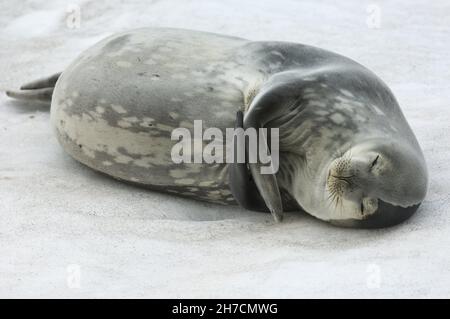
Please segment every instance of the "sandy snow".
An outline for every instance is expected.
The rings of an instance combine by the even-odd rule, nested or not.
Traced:
[[[12,102],[2,94],[0,100],[0,297],[364,297],[450,297],[450,166],[447,162],[450,158],[450,81],[450,4],[446,1],[401,1],[393,2],[345,1],[270,1],[147,1],[124,4],[120,1],[71,1],[69,8],[63,1],[23,1],[11,5],[11,1],[2,0],[0,4],[0,90],[17,87],[28,80],[62,70],[78,53],[105,36],[125,29],[147,26],[170,26],[224,33],[256,40],[286,40],[315,45],[349,56],[373,70],[391,86],[425,152],[431,177],[428,196],[417,214],[399,227],[375,231],[339,229],[300,214],[290,214],[282,224],[275,225],[267,215],[202,203],[147,191],[122,184],[81,166],[62,151],[54,136],[45,107]],[[67,25],[68,9],[81,9],[81,28],[71,29]]]

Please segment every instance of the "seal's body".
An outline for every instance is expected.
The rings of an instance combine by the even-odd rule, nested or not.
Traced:
[[[408,208],[408,216],[424,198],[427,185],[427,174],[422,152],[394,97],[386,85],[371,72],[352,60],[324,50],[299,44],[280,42],[252,42],[242,39],[201,32],[175,29],[139,29],[110,37],[84,52],[60,76],[53,91],[51,116],[58,138],[65,150],[77,160],[96,170],[119,179],[161,190],[208,201],[229,204],[253,202],[246,192],[245,178],[233,183],[234,176],[246,174],[247,168],[218,163],[175,164],[171,158],[171,148],[177,141],[171,140],[171,132],[180,126],[192,130],[194,120],[203,120],[203,128],[214,127],[224,130],[235,126],[237,111],[245,113],[244,127],[280,128],[280,169],[272,180],[258,174],[251,164],[250,173],[266,205],[273,214],[288,209],[302,209],[318,218],[349,226],[375,227],[390,225],[406,218],[363,224],[382,206],[386,212],[393,207]]]
[[[182,127],[193,130],[194,120],[203,120],[203,128],[212,127],[223,129],[234,126],[235,113],[244,106],[244,91],[249,84],[254,83],[258,74],[257,70],[251,76],[248,66],[236,60],[236,54],[247,42],[243,40],[206,33],[172,29],[141,29],[109,37],[86,51],[63,72],[56,85],[51,106],[52,121],[56,128],[58,137],[65,150],[79,161],[97,170],[117,178],[170,192],[213,202],[235,203],[229,190],[225,164],[187,163],[175,164],[171,158],[171,150],[176,141],[171,141],[171,133],[175,128]]]

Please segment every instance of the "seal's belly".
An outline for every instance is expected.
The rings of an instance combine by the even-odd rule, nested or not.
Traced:
[[[203,128],[216,127],[223,130],[228,127],[233,127],[236,111],[243,108],[243,90],[248,84],[248,70],[231,57],[234,48],[244,44],[245,40],[208,34],[167,29],[141,29],[106,39],[85,52],[63,72],[56,85],[52,101],[51,116],[59,139],[65,150],[77,160],[96,170],[119,179],[209,201],[228,203],[234,202],[227,184],[227,164],[186,163],[175,164],[171,157],[172,146],[178,142],[170,140],[173,129],[180,127],[189,129],[193,137],[194,120],[202,120]],[[193,153],[201,150],[192,149]]]

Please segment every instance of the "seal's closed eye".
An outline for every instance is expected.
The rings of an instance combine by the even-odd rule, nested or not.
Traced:
[[[377,164],[379,157],[379,155],[377,155],[375,159],[371,164],[371,168],[372,168]]]

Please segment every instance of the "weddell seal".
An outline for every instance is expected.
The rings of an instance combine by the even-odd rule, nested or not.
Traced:
[[[7,91],[10,97],[51,102],[51,117],[59,142],[70,155],[85,165],[118,179],[154,189],[206,201],[231,205],[239,204],[248,209],[272,212],[276,220],[280,220],[284,211],[304,211],[322,220],[346,227],[376,228],[394,225],[409,217],[424,199],[427,188],[427,169],[421,149],[390,89],[372,72],[350,59],[322,49],[301,44],[282,42],[253,42],[240,38],[187,30],[163,28],[144,28],[114,35],[100,42],[84,52],[62,73],[24,85],[19,91]],[[277,128],[279,136],[279,170],[272,174],[261,174],[258,163],[241,162],[223,163],[174,163],[170,152],[178,141],[171,139],[171,132],[178,127],[193,130],[194,120],[202,120],[203,128]],[[248,143],[240,141],[232,146],[237,149],[248,148]]]

